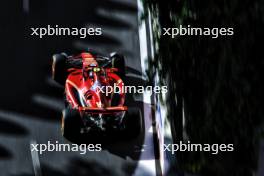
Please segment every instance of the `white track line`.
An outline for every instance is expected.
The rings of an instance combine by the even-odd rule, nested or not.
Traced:
[[[143,99],[144,107],[143,106],[144,113],[143,111],[145,126],[145,133],[144,146],[147,146],[147,150],[143,151],[141,154],[139,162],[138,167],[135,172],[134,175],[138,176],[143,175],[148,175],[153,176],[157,175],[156,172],[156,164],[154,146],[153,132],[152,125],[152,121],[151,100],[150,96],[151,97],[148,93],[144,93],[143,95]],[[143,6],[141,0],[137,0],[138,7],[138,11],[139,29],[139,35],[140,53],[141,63],[142,73],[142,77],[143,81],[145,79],[144,75],[146,75],[146,71],[147,67],[146,62],[148,58],[148,46],[147,39],[146,24],[145,20],[140,21],[141,19],[141,15],[142,15],[144,11]]]
[[[34,172],[35,174],[35,176],[42,176],[41,171],[39,157],[38,152],[34,150],[32,152],[31,144],[32,144],[36,145],[36,141],[32,140],[30,143],[30,148],[32,160]]]

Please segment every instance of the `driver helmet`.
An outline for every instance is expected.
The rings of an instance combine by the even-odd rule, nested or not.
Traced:
[[[97,67],[98,65],[98,64],[93,55],[89,53],[82,53],[81,56],[83,60],[83,66],[84,68],[91,67]]]

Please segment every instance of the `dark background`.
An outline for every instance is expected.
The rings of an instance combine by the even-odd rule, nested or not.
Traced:
[[[166,103],[169,113],[168,117],[174,126],[174,140],[176,144],[181,140],[189,140],[193,143],[233,143],[235,148],[234,152],[221,153],[215,156],[205,152],[177,152],[177,170],[182,173],[186,172],[196,174],[212,176],[238,176],[264,175],[263,168],[263,126],[263,80],[262,82],[264,63],[263,54],[264,2],[260,0],[232,0],[228,1],[216,0],[212,1],[208,0],[203,1],[197,0],[169,0],[165,2],[160,0],[144,0],[145,8],[149,8],[156,26],[154,32],[157,48],[156,59],[149,64],[153,66],[149,71],[150,76],[158,72],[162,79],[163,84],[168,85],[169,91]],[[161,28],[179,27],[179,25],[197,27],[230,27],[234,28],[234,36],[225,36],[214,39],[204,36],[179,36],[173,39],[167,36],[160,36],[158,32]],[[183,110],[185,115],[185,125],[183,125]]]

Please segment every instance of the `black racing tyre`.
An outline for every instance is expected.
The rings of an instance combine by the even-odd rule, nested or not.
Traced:
[[[67,74],[66,61],[67,57],[66,54],[62,53],[63,54],[57,54],[53,55],[52,60],[53,58],[52,65],[52,78],[58,83],[62,85],[64,85],[66,80]]]
[[[72,108],[68,106],[64,111],[63,113],[62,120],[62,124],[61,128],[62,134],[65,138],[72,142],[79,139],[80,135],[80,132],[82,125],[81,126],[82,123],[79,111],[76,109],[72,109]]]
[[[118,70],[118,75],[122,78],[120,79],[124,79],[125,75],[125,59],[123,55],[115,53],[112,53],[111,55],[112,63],[112,67],[117,68]]]
[[[139,135],[144,133],[144,121],[141,110],[140,108],[129,108],[124,118],[124,123],[125,127],[124,131],[125,131],[124,135],[129,138],[135,138],[139,136]]]

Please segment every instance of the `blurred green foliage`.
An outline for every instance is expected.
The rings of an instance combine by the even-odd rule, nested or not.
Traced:
[[[263,87],[262,82],[263,57],[264,15],[264,1],[258,0],[203,0],[143,0],[146,9],[149,9],[152,17],[154,36],[157,50],[154,61],[150,61],[150,75],[157,73],[162,77],[161,84],[166,84],[169,88],[166,104],[168,109],[168,116],[172,121],[176,131],[175,141],[184,140],[182,120],[182,105],[184,100],[186,123],[186,132],[189,139],[192,143],[226,143],[234,143],[235,152],[222,152],[216,155],[205,152],[177,152],[177,170],[212,176],[242,176],[253,175],[257,169],[258,161],[258,148],[264,120],[263,115]],[[221,36],[216,39],[206,36],[179,36],[173,39],[167,36],[162,36],[162,27],[176,27],[181,24],[196,27],[234,27],[234,36]]]

